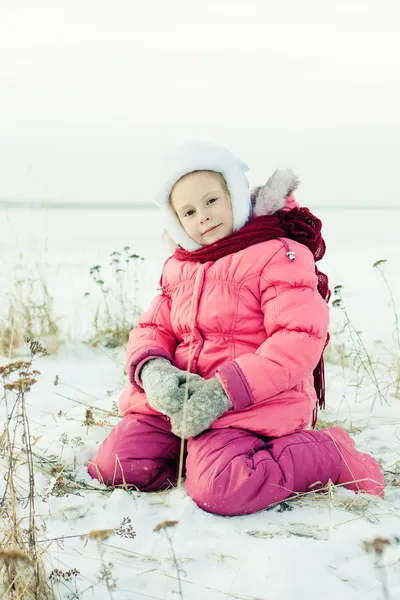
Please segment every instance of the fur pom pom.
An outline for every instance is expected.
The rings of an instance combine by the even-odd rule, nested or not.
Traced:
[[[253,208],[253,214],[256,216],[271,215],[284,208],[286,204],[287,197],[298,187],[299,181],[291,169],[277,169],[264,186],[259,187],[253,190],[251,197]]]

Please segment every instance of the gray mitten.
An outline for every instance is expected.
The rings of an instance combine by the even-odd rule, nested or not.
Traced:
[[[149,403],[154,409],[168,416],[169,416],[181,410],[184,403],[186,382],[189,376],[189,383],[198,380],[203,380],[200,376],[178,369],[167,360],[163,358],[149,360],[142,368],[140,374],[145,392]]]
[[[215,377],[208,380],[196,381],[189,383],[189,398],[185,407],[171,415],[171,428],[173,433],[178,436],[184,438],[194,437],[209,428],[210,425],[232,407],[232,403],[227,396],[225,391],[218,379]]]

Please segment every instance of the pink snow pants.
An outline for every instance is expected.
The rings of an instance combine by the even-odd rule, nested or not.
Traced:
[[[212,513],[229,516],[252,513],[264,509],[295,494],[320,489],[330,480],[334,483],[343,483],[367,476],[373,480],[363,491],[379,495],[383,495],[383,477],[379,466],[370,455],[358,453],[347,433],[338,428],[317,431],[305,430],[279,438],[270,439],[242,429],[228,428],[208,430],[196,437],[188,440],[187,447],[185,485],[188,494],[201,509]],[[100,446],[97,454],[89,464],[89,474],[108,485],[117,486],[126,485],[144,491],[154,491],[164,489],[176,483],[180,446],[180,439],[171,432],[169,421],[162,416],[130,414],[124,417]],[[345,486],[357,490],[357,483]]]

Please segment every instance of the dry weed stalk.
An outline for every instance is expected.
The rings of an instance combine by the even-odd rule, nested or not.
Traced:
[[[366,346],[359,331],[356,330],[352,322],[342,295],[342,285],[337,285],[334,289],[334,294],[335,298],[331,306],[339,308],[342,312],[344,319],[344,323],[343,330],[347,332],[351,345],[348,351],[348,357],[352,362],[352,366],[356,369],[357,375],[361,375],[361,379],[356,386],[357,390],[362,384],[362,374],[365,374],[375,389],[372,408],[374,405],[376,398],[379,398],[381,405],[388,404],[387,396],[388,386],[382,386],[379,380],[378,373],[379,364],[373,360],[371,353],[368,351]]]
[[[374,389],[372,409],[377,398],[381,404],[389,404],[388,397],[400,398],[400,322],[392,289],[384,270],[384,265],[387,261],[383,259],[375,262],[373,266],[380,274],[388,291],[389,297],[389,305],[392,309],[394,323],[393,338],[395,349],[386,347],[382,342],[375,342],[374,348],[368,350],[359,331],[355,329],[344,301],[342,294],[342,286],[338,285],[334,289],[335,298],[332,303],[333,307],[339,308],[342,312],[344,319],[343,330],[336,332],[339,341],[346,332],[350,342],[350,347],[346,347],[346,343],[332,341],[325,353],[326,361],[335,364],[340,364],[343,369],[350,366],[355,368],[358,378],[356,385],[356,398],[363,385],[365,375]]]
[[[60,344],[60,330],[54,315],[53,300],[49,292],[47,284],[37,266],[37,273],[31,273],[24,265],[17,265],[14,270],[18,273],[13,283],[12,291],[8,295],[8,313],[0,322],[0,355],[10,357],[22,349],[24,341],[27,337],[38,340],[46,346],[48,353],[56,353]]]
[[[376,565],[378,568],[378,572],[380,576],[383,596],[385,600],[390,600],[390,596],[385,565],[383,561],[385,550],[390,546],[400,544],[400,537],[395,536],[391,539],[387,538],[378,537],[370,541],[366,541],[363,543],[363,547],[366,552],[373,552],[376,557]]]
[[[117,587],[115,578],[113,576],[113,569],[114,565],[110,562],[105,562],[105,553],[104,542],[108,540],[111,536],[113,532],[109,530],[97,530],[89,533],[89,539],[94,539],[97,543],[97,548],[99,553],[101,565],[100,569],[100,573],[98,577],[98,583],[103,582],[107,590],[110,600],[113,600],[113,593]]]
[[[9,358],[23,345],[24,338],[18,316],[12,306],[9,307],[7,317],[0,319],[0,356],[5,356]]]
[[[175,527],[179,522],[175,520],[167,520],[156,525],[153,529],[154,532],[163,532],[167,538],[171,554],[173,564],[176,571],[178,584],[178,593],[181,599],[183,600],[183,594],[181,576],[181,569],[178,562],[173,545],[172,536],[170,530]]]
[[[33,366],[34,359],[46,354],[46,350],[36,340],[28,339],[29,359],[12,362],[0,367],[0,377],[2,382],[5,411],[5,427],[1,440],[1,450],[7,465],[7,470],[5,474],[6,486],[0,502],[0,517],[3,531],[0,558],[0,569],[3,598],[13,600],[49,600],[55,598],[46,580],[43,552],[38,545],[37,536],[37,526],[35,514],[35,484],[31,435],[26,400],[26,396],[36,381],[36,377],[39,373]],[[28,492],[27,501],[28,515],[24,515],[23,498],[25,491],[17,488],[17,477],[21,471],[27,473]]]
[[[63,571],[57,568],[52,571],[49,576],[50,581],[58,585],[62,585],[67,588],[71,595],[67,597],[73,599],[78,599],[82,597],[89,591],[94,591],[97,586],[103,584],[107,590],[110,600],[114,599],[113,593],[117,588],[113,572],[114,565],[110,562],[105,562],[105,551],[107,547],[117,548],[119,547],[106,545],[105,542],[114,535],[116,535],[122,538],[135,539],[136,533],[132,526],[130,517],[124,517],[122,521],[118,527],[111,529],[106,529],[92,530],[87,533],[67,536],[62,536],[55,538],[39,540],[38,543],[48,544],[52,542],[57,542],[62,548],[65,540],[76,539],[80,539],[86,542],[93,541],[96,543],[100,558],[100,569],[97,581],[86,588],[82,590],[78,590],[76,578],[80,576],[80,572],[76,569],[71,569],[67,571]],[[132,553],[132,556],[140,556],[136,553]],[[70,589],[72,585],[74,589]]]
[[[141,311],[138,306],[138,290],[140,266],[144,259],[136,254],[132,254],[129,246],[125,246],[122,252],[115,251],[110,254],[110,262],[111,274],[104,276],[102,265],[96,265],[90,269],[90,275],[100,291],[100,299],[95,314],[93,324],[96,335],[92,341],[93,345],[104,343],[107,348],[114,348],[125,345],[128,340],[130,331],[135,327]],[[90,296],[89,291],[84,296]]]
[[[343,328],[338,328],[333,333],[331,330],[329,343],[324,351],[324,358],[325,362],[334,365],[338,365],[343,370],[349,367],[349,361],[348,350],[345,343],[343,339]]]
[[[395,389],[394,394],[396,398],[400,398],[400,328],[399,317],[393,292],[384,270],[384,265],[387,261],[386,259],[382,259],[375,262],[373,266],[380,274],[388,291],[389,297],[389,305],[392,309],[394,322],[393,338],[395,343],[396,349],[394,360],[395,383],[394,381]]]

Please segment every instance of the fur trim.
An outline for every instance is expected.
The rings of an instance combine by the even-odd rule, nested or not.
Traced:
[[[197,144],[187,144],[169,156],[164,165],[164,172],[160,179],[162,183],[155,201],[161,210],[164,228],[178,245],[189,251],[193,251],[202,247],[187,235],[175,214],[169,205],[170,194],[173,187],[178,180],[185,175],[197,170],[211,170],[219,173],[224,177],[231,199],[233,214],[233,231],[241,229],[246,223],[250,217],[252,209],[248,182],[246,174],[248,166],[224,148],[208,144],[199,143]]]
[[[165,228],[163,231],[162,238],[165,248],[169,255],[172,255],[179,247],[178,245]]]
[[[163,225],[165,229],[174,243],[189,251],[194,251],[202,247],[188,235],[183,228],[178,218],[170,207],[169,205],[162,205],[160,209]]]
[[[286,204],[286,199],[299,186],[299,181],[291,169],[276,169],[265,185],[254,189],[251,195],[253,207],[253,214],[256,216],[271,215],[284,208]]]

